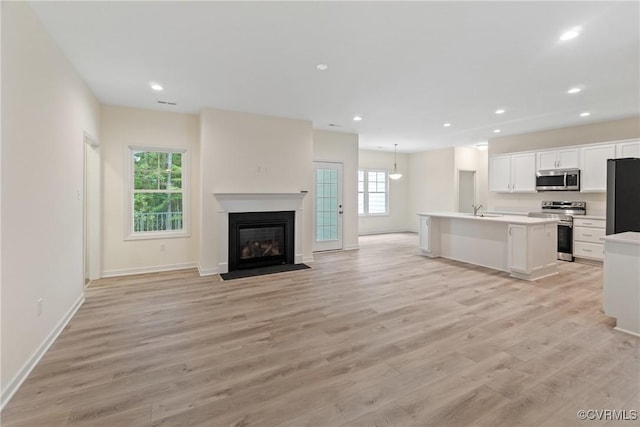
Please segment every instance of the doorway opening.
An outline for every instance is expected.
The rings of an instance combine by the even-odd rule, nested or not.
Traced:
[[[458,211],[464,213],[473,213],[473,206],[476,202],[476,170],[458,170]]]

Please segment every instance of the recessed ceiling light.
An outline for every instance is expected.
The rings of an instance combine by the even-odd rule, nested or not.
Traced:
[[[443,126],[446,127],[450,127],[451,125],[451,123],[444,123]]]
[[[499,129],[494,129],[493,132],[495,133],[499,133],[502,131]]]
[[[163,88],[160,84],[156,83],[151,83],[150,86],[154,91],[162,91],[163,89]]]
[[[487,150],[488,148],[488,143],[486,142],[475,143],[474,147],[481,151]]]
[[[357,116],[357,115],[353,117],[354,122],[355,121],[360,121],[364,119],[360,116]]]
[[[575,87],[570,89],[566,92],[569,94],[573,94],[581,92],[582,89],[577,87]]]
[[[590,116],[591,113],[587,112],[584,112],[580,114],[581,117],[585,117]]]
[[[580,33],[580,27],[576,27],[572,29],[563,33],[560,38],[561,41],[565,41],[573,39],[577,37]]]
[[[323,63],[318,63],[316,67],[318,71],[324,71],[328,69],[328,65]]]
[[[503,109],[499,109],[495,111],[495,114],[501,114],[505,113],[505,110]]]

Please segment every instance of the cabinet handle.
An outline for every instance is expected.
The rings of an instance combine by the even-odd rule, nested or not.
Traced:
[[[583,225],[592,225],[592,223],[588,222],[583,222]]]
[[[592,252],[592,250],[583,248],[582,250],[585,252]]]
[[[583,234],[583,235],[588,237],[592,237],[592,235],[590,234]]]

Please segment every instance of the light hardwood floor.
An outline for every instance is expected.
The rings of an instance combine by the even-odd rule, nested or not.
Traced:
[[[217,277],[202,277],[190,270],[99,280],[87,288],[87,300],[2,413],[2,426],[350,426],[514,426],[637,425],[635,421],[579,421],[575,412],[582,409],[640,410],[640,339],[613,330],[614,321],[601,312],[602,268],[574,263],[560,263],[560,275],[530,283],[510,278],[504,273],[443,259],[430,259],[417,255],[417,236],[412,233],[361,237],[361,250],[315,254],[313,269],[223,282]]]

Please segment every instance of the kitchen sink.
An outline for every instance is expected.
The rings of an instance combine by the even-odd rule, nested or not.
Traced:
[[[492,218],[501,217],[504,215],[500,214],[480,213],[476,215],[473,215],[473,213],[464,213],[463,215],[474,217],[483,218]]]

